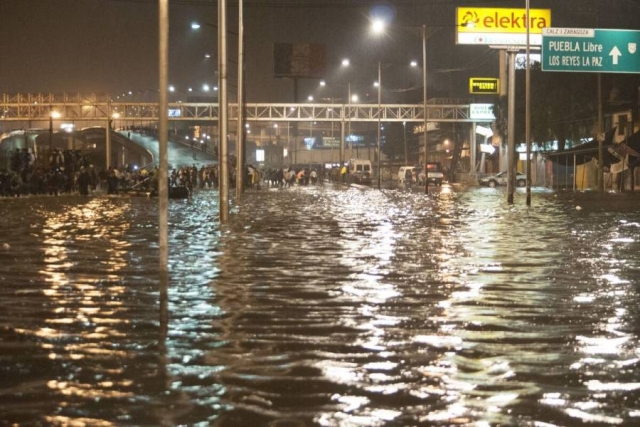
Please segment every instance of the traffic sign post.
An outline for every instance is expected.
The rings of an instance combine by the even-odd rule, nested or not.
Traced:
[[[584,72],[611,73],[640,73],[640,31],[626,30],[567,28],[544,28],[542,35],[542,71]]]

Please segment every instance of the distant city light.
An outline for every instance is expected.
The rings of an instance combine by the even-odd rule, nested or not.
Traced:
[[[346,58],[342,60],[342,66],[349,66],[350,64],[350,60],[347,58]]]
[[[320,86],[326,86],[326,82],[323,80],[322,80],[319,82]]]
[[[309,100],[307,101],[313,101],[314,99],[315,98],[311,95],[309,95],[307,99]]]
[[[414,60],[412,60],[410,64],[411,67],[416,67],[418,66],[418,62]]]
[[[358,102],[358,98],[359,99],[357,94],[352,94],[351,99],[352,102]]]
[[[202,28],[200,27],[202,26],[198,23],[197,22],[193,22],[192,24],[191,22],[191,28],[195,30]]]
[[[168,89],[170,92],[174,92],[175,91],[175,87],[172,85],[171,84],[168,88]]]
[[[379,87],[379,82],[377,81],[374,82],[374,87]]]
[[[203,91],[208,92],[210,90],[210,86],[208,84],[204,84],[202,87]]]

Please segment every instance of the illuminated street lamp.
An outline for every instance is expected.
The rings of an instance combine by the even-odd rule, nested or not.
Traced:
[[[422,39],[423,61],[423,101],[424,119],[423,124],[424,128],[423,132],[424,144],[424,157],[425,179],[425,194],[428,194],[427,163],[428,157],[428,137],[427,132],[428,122],[427,99],[427,69],[426,46],[426,25],[422,25]],[[374,19],[372,22],[372,31],[379,34],[383,32],[385,28],[385,22],[381,19]],[[417,66],[417,62],[411,62],[411,66]],[[381,81],[380,76],[380,62],[379,64],[379,76],[378,80]],[[378,88],[380,94],[380,87],[379,89]]]

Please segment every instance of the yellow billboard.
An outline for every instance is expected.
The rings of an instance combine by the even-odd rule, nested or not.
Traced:
[[[456,14],[457,42],[461,44],[493,44],[522,45],[526,44],[527,19],[526,14],[526,9],[506,8],[486,8],[458,7]],[[542,41],[541,33],[543,28],[551,26],[551,9],[530,9],[529,17],[530,39],[530,44],[540,45]]]

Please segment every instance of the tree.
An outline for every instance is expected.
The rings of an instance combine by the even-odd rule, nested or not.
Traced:
[[[598,110],[597,89],[597,75],[588,73],[543,72],[539,63],[533,63],[531,70],[531,129],[532,141],[542,149],[548,149],[548,142],[557,141],[559,149],[564,149],[567,144],[573,145],[582,139],[594,136]],[[605,112],[623,108],[630,108],[635,102],[640,81],[640,77],[635,75],[611,74],[603,78],[603,107]],[[517,143],[525,141],[526,100],[525,95],[525,70],[516,70],[516,105],[515,138]],[[507,145],[507,97],[501,97],[494,106],[494,113],[496,117],[496,125],[503,138],[503,144]]]

